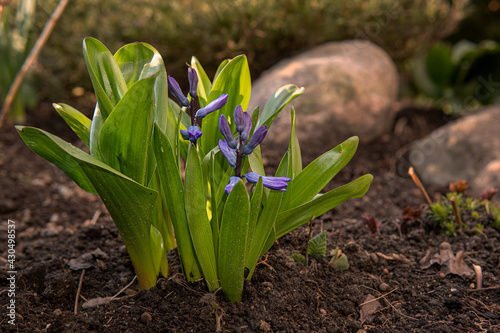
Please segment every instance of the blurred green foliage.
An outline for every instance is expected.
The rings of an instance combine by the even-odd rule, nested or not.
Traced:
[[[434,100],[432,103],[441,108],[447,114],[454,117],[461,116],[481,105],[494,104],[500,102],[500,44],[493,41],[483,41],[478,44],[463,40],[452,46],[440,43],[435,46],[425,55],[415,59],[415,65],[413,69],[413,80],[418,91],[423,95],[423,99],[429,98]]]
[[[126,43],[142,40],[156,46],[164,58],[169,74],[180,78],[183,74],[190,54],[202,59],[209,75],[213,75],[220,61],[245,52],[249,61],[253,78],[280,60],[323,42],[356,38],[370,39],[388,51],[395,60],[405,60],[451,33],[466,13],[469,0],[400,0],[337,0],[233,0],[229,1],[183,0],[162,1],[158,0],[129,0],[126,5],[117,0],[82,0],[72,2],[66,10],[42,55],[41,61],[45,69],[44,77],[52,80],[47,86],[56,87],[57,99],[64,98],[65,87],[81,86],[91,88],[80,54],[82,39],[87,36],[93,36],[101,40],[113,50]],[[55,7],[57,0],[46,0],[43,7]],[[52,90],[50,97],[55,97]]]
[[[1,13],[0,32],[0,94],[2,105],[13,82],[17,74],[21,68],[34,42],[32,36],[33,23],[35,16],[36,0],[19,0],[8,3]],[[18,123],[23,123],[25,119],[25,107],[35,107],[37,100],[37,91],[29,75],[25,79],[13,101],[12,108],[9,118]]]

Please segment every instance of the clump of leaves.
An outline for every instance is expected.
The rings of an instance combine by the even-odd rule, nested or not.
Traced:
[[[347,270],[349,269],[349,265],[347,257],[339,248],[337,248],[331,251],[331,253],[332,257],[329,264],[343,271]]]

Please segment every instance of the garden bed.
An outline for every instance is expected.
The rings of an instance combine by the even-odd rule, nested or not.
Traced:
[[[133,280],[134,270],[116,229],[99,198],[81,190],[61,171],[29,150],[12,127],[6,125],[0,132],[0,205],[2,258],[7,258],[7,218],[16,221],[16,325],[10,325],[5,315],[0,319],[2,332],[214,332],[217,328],[226,332],[437,332],[500,332],[500,289],[494,289],[500,285],[500,232],[488,226],[488,214],[481,214],[480,219],[486,226],[483,235],[466,230],[456,238],[430,231],[432,222],[424,215],[421,222],[409,223],[402,238],[397,227],[405,207],[423,205],[423,198],[405,172],[404,154],[407,143],[426,134],[443,123],[438,112],[407,110],[399,113],[398,124],[392,132],[378,142],[360,146],[354,158],[327,189],[343,184],[366,173],[375,175],[371,188],[364,198],[349,201],[313,222],[314,235],[322,229],[327,231],[328,253],[337,246],[348,256],[350,270],[341,271],[329,265],[329,258],[311,259],[308,267],[289,258],[292,253],[305,253],[309,230],[306,225],[280,239],[258,265],[252,280],[246,283],[242,303],[229,303],[220,292],[208,293],[203,281],[188,284],[183,279],[175,250],[170,252],[171,273],[169,278],[161,278],[154,289],[138,292],[136,283],[105,305],[83,309],[84,300],[113,296]],[[437,252],[444,241],[450,243],[452,252],[465,251],[465,263],[472,269],[472,264],[481,265],[483,273],[483,290],[475,291],[475,277],[463,278],[457,275],[444,275],[437,264],[425,270],[419,262],[428,251]],[[78,141],[58,118],[47,103],[31,115],[30,124],[57,134],[73,143]],[[94,252],[94,267],[84,270],[70,270],[69,260]],[[9,303],[7,273],[9,263],[2,259],[0,304],[6,309]],[[379,235],[373,235],[362,220],[362,215],[372,215],[382,222]],[[265,158],[271,169],[278,163],[271,153]],[[75,298],[81,279],[81,295],[75,316]],[[307,147],[301,147],[306,161],[310,160]],[[430,189],[433,195],[447,189]],[[369,294],[377,300],[367,303]]]

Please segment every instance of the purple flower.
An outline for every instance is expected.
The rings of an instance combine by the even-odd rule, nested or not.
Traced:
[[[168,83],[168,88],[171,93],[180,103],[183,107],[188,107],[189,105],[189,101],[187,97],[183,95],[182,91],[178,83],[173,77],[169,76],[167,77]]]
[[[227,144],[230,148],[235,149],[237,146],[237,142],[234,138],[232,134],[231,129],[229,125],[227,120],[223,114],[221,114],[219,120],[219,127],[220,131],[224,137]]]
[[[265,137],[267,133],[267,126],[263,125],[256,130],[253,135],[249,142],[244,146],[242,151],[244,155],[248,155],[252,153],[256,146],[257,146],[262,142]]]
[[[223,155],[225,156],[229,163],[231,167],[235,167],[236,165],[236,156],[234,150],[230,148],[226,142],[221,140],[219,140],[219,148]]]
[[[189,92],[190,96],[193,98],[197,97],[198,76],[196,71],[194,68],[190,67],[188,69],[188,77],[190,89]]]
[[[225,189],[225,193],[228,194],[229,194],[238,181],[240,181],[243,179],[239,177],[230,177],[230,180],[228,185],[226,185]]]
[[[287,177],[274,177],[262,176],[253,172],[250,172],[243,176],[247,179],[248,182],[253,183],[257,183],[259,178],[262,178],[263,184],[266,187],[275,190],[286,191],[286,187],[288,186],[288,183],[291,179]]]
[[[194,143],[195,142],[202,136],[202,132],[199,128],[198,126],[189,126],[187,130],[180,130],[181,136],[182,136],[184,140],[188,140]]]
[[[241,135],[243,142],[247,141],[248,140],[252,125],[251,121],[251,117],[249,113],[245,112],[243,112],[241,105],[239,105],[235,108],[234,115],[235,125],[237,132]]]
[[[220,109],[227,103],[228,95],[224,94],[219,97],[213,101],[211,102],[203,108],[199,109],[196,113],[196,117],[201,119],[208,115],[210,113]]]

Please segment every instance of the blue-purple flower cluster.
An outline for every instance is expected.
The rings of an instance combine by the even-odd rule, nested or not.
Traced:
[[[219,148],[221,152],[227,160],[230,166],[235,168],[235,176],[230,178],[229,184],[225,187],[225,191],[228,195],[236,183],[244,178],[251,183],[257,183],[259,178],[262,178],[265,187],[275,190],[285,191],[290,178],[286,177],[268,177],[259,175],[253,172],[241,176],[241,166],[243,157],[252,153],[255,148],[263,141],[267,133],[267,126],[264,125],[255,130],[252,137],[250,138],[252,126],[251,118],[249,113],[243,111],[240,104],[235,108],[234,115],[234,120],[237,133],[237,138],[234,137],[228,122],[225,116],[221,115],[219,119],[219,128],[225,140],[219,140]]]

